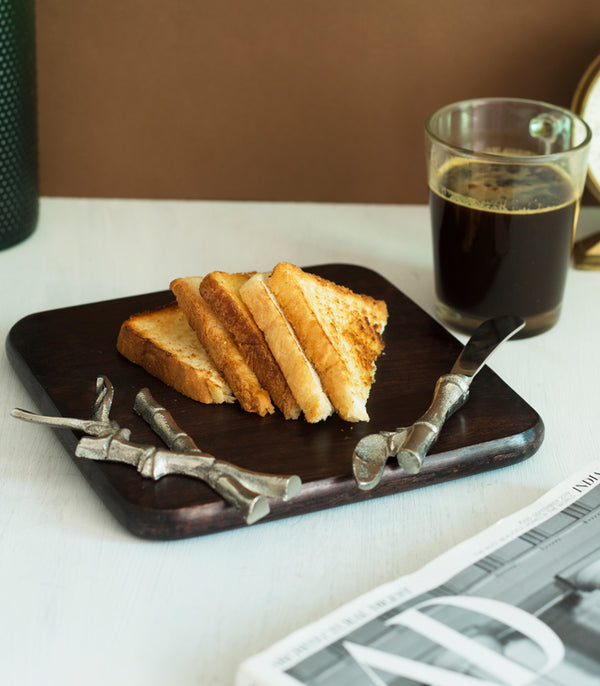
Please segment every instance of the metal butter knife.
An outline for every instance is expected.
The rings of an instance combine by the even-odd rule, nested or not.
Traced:
[[[379,483],[388,458],[396,455],[399,465],[410,475],[418,472],[429,449],[436,441],[447,418],[463,405],[468,399],[470,386],[474,378],[497,347],[524,327],[525,321],[518,316],[506,315],[485,321],[478,327],[461,352],[450,373],[439,378],[436,384],[432,401],[428,409],[412,426],[365,436],[356,445],[353,455],[353,471],[358,487],[362,490],[370,490]]]

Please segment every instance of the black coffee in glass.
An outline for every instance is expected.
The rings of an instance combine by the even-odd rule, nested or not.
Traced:
[[[548,164],[515,165],[476,161],[454,160],[438,174],[438,183],[430,189],[430,206],[438,304],[445,305],[467,322],[509,313],[521,316],[528,321],[530,335],[551,327],[559,317],[578,207],[577,194],[569,178],[558,167]]]
[[[466,333],[472,332],[484,320],[502,315],[516,315],[525,319],[525,327],[515,337],[531,336],[547,330],[557,322],[561,309],[581,197],[586,176],[591,134],[589,126],[571,111],[534,100],[503,98],[484,98],[450,104],[434,112],[425,123],[427,173],[432,231],[437,314],[443,322]]]

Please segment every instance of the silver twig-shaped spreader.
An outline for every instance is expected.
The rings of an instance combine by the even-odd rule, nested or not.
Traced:
[[[393,431],[383,431],[365,436],[357,443],[353,455],[353,471],[357,485],[362,490],[369,490],[378,485],[389,457],[396,456],[399,465],[409,474],[418,473],[430,447],[435,443],[446,420],[467,401],[472,380],[499,345],[511,337],[525,326],[524,320],[517,316],[505,315],[484,321],[475,331],[461,352],[450,373],[442,376],[437,380],[430,406],[422,416],[409,427],[398,428]]]
[[[109,418],[114,392],[111,382],[104,376],[99,376],[96,382],[96,392],[90,419],[83,419],[45,416],[17,408],[11,411],[12,416],[23,420],[58,428],[67,428],[85,433],[78,443],[74,455],[82,458],[118,462],[134,466],[143,477],[157,480],[167,475],[177,474],[201,479],[239,511],[247,524],[252,524],[266,516],[270,510],[268,498],[288,500],[299,492],[302,484],[298,475],[271,475],[242,469],[202,451],[196,445],[191,437],[179,428],[170,413],[154,400],[148,389],[142,389],[135,398],[134,409],[170,449],[166,450],[152,445],[137,444],[130,441],[131,430],[121,427]]]

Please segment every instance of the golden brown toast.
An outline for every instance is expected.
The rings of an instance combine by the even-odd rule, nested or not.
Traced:
[[[170,287],[175,296],[180,307],[192,328],[212,359],[215,365],[227,382],[244,410],[264,416],[275,411],[268,392],[262,387],[256,376],[244,359],[233,337],[225,327],[212,309],[200,294],[199,288],[203,277],[182,277],[171,282]]]
[[[381,335],[387,322],[388,314],[386,303],[366,295],[357,294],[347,288],[306,272],[294,265],[287,263],[278,263],[268,280],[268,285],[293,328],[306,354],[319,374],[324,389],[338,414],[347,421],[369,421],[366,404],[374,378],[377,358],[384,349],[384,343]]]
[[[240,295],[240,290],[244,285],[256,272],[244,273],[228,273],[220,271],[215,271],[206,275],[200,283],[199,290],[201,295],[216,314],[235,340],[243,357],[255,374],[261,384],[269,393],[273,402],[282,412],[286,419],[296,419],[300,416],[301,410],[261,330]]]
[[[230,403],[235,401],[232,391],[213,363],[204,347],[200,343],[177,304],[175,303],[162,308],[132,315],[121,326],[117,342],[117,348],[122,355],[179,392],[197,401],[204,403]]]
[[[293,330],[267,285],[265,274],[255,274],[240,287],[240,294],[257,324],[261,329],[271,351],[308,422],[314,423],[325,419],[332,414],[333,408],[323,389],[318,375],[305,354]]]

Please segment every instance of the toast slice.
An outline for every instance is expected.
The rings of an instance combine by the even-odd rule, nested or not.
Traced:
[[[377,358],[384,350],[384,343],[381,335],[387,322],[388,312],[385,302],[368,296],[355,293],[349,289],[304,271],[297,266],[287,263],[278,263],[268,280],[268,285],[293,328],[303,348],[319,375],[324,389],[338,414],[346,421],[369,421],[366,405],[374,378]]]
[[[293,330],[267,285],[266,275],[257,273],[246,281],[240,288],[240,295],[263,334],[297,402],[301,408],[308,422],[313,423],[326,419],[333,413],[333,408],[323,389],[319,376],[305,354]]]
[[[296,419],[301,415],[301,410],[285,378],[266,341],[263,333],[240,295],[240,288],[257,272],[245,273],[228,273],[220,271],[215,271],[208,274],[202,279],[199,289],[201,295],[233,336],[245,360],[253,371],[261,384],[270,395],[273,402],[281,411],[286,419]]]
[[[162,308],[132,315],[121,326],[117,341],[117,348],[122,355],[179,392],[197,401],[204,403],[232,403],[236,399],[225,380],[220,374],[176,303]]]
[[[170,287],[175,296],[180,307],[198,338],[207,351],[215,365],[227,382],[244,410],[264,416],[275,411],[268,393],[261,385],[256,376],[244,359],[234,339],[208,304],[200,294],[199,288],[203,277],[182,277],[171,282]]]

